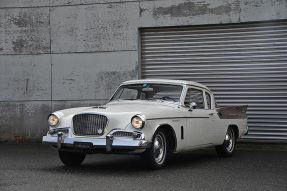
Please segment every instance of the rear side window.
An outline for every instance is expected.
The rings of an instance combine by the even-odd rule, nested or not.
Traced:
[[[204,105],[203,92],[202,90],[191,88],[190,87],[187,91],[187,92],[184,103],[185,105],[185,106],[189,107],[190,103],[195,102],[197,105],[196,109],[204,109]]]

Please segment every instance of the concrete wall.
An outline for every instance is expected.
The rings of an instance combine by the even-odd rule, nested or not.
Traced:
[[[76,1],[70,0],[0,0],[0,7],[0,141],[14,141],[16,136],[23,136],[26,141],[39,141],[48,130],[48,126],[46,122],[48,114],[55,110],[72,107],[102,104],[107,100],[118,85],[123,81],[138,78],[139,56],[139,27],[155,27],[210,24],[233,23],[287,19],[287,0],[145,0],[80,0]]]

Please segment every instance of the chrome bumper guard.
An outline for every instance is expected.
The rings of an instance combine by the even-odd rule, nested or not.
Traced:
[[[55,146],[59,149],[61,149],[64,147],[71,147],[79,149],[90,149],[105,148],[107,152],[113,151],[111,150],[114,149],[123,149],[132,150],[145,149],[150,147],[150,145],[145,139],[143,134],[138,132],[133,132],[134,136],[134,137],[120,137],[112,135],[116,132],[125,132],[123,131],[117,131],[115,130],[111,132],[104,138],[99,138],[77,137],[72,137],[64,136],[66,135],[61,132],[57,132],[57,136],[44,136],[42,140],[43,144],[45,144]],[[135,137],[139,137],[137,138],[133,138]]]

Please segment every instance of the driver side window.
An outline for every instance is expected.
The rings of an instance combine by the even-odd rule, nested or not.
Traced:
[[[187,91],[187,92],[184,102],[185,106],[189,107],[189,106],[191,102],[195,102],[197,105],[196,109],[203,109],[205,108],[204,105],[203,91],[199,90],[200,89],[189,88]]]

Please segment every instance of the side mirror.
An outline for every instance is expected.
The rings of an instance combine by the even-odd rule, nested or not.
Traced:
[[[189,111],[193,111],[191,110],[196,109],[197,105],[195,102],[191,102],[190,104]]]

